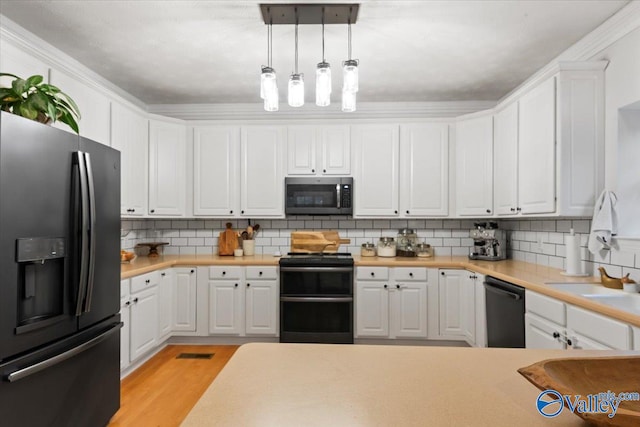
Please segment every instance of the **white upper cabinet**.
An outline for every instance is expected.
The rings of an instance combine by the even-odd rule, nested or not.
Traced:
[[[89,139],[108,145],[110,141],[110,100],[100,92],[92,87],[79,81],[65,73],[55,69],[51,69],[50,83],[58,87],[75,101],[80,111],[81,117],[78,123],[79,127],[80,135]],[[70,127],[60,122],[56,122],[55,126],[66,131],[73,132]]]
[[[494,190],[494,207],[496,215],[515,215],[518,211],[518,102],[515,102],[504,109],[496,113],[494,117],[494,176],[493,180]]]
[[[350,134],[349,127],[345,125],[295,125],[288,126],[287,153],[287,174],[292,175],[347,175],[351,173],[350,149]]]
[[[555,117],[555,79],[551,78],[520,98],[519,139],[518,157],[519,185],[519,207],[523,214],[546,213],[551,213],[555,211]]]
[[[186,175],[186,129],[184,125],[154,120],[150,120],[149,167],[150,180],[149,185],[149,215],[183,216],[185,209]]]
[[[354,190],[355,196],[354,217],[363,216],[390,217],[397,216],[399,203],[398,193],[399,183],[399,126],[391,124],[352,125],[352,137],[354,160]]]
[[[425,123],[400,125],[400,215],[408,217],[415,216],[448,216],[449,168],[449,125],[445,123]]]
[[[456,123],[456,157],[455,161],[456,183],[456,211],[459,216],[488,216],[492,215],[493,197],[493,116],[483,116],[471,118],[462,119]]]
[[[286,138],[286,126],[266,126],[257,125],[242,127],[241,134],[241,215],[245,217],[284,217],[284,200],[283,155]]]
[[[148,166],[148,120],[143,116],[126,107],[114,102],[112,106],[111,135],[111,146],[121,152],[121,215],[126,216],[141,216],[146,214],[147,210]]]
[[[240,170],[239,166],[240,154],[240,128],[236,126],[208,126],[194,128],[193,133],[194,140],[193,161],[194,187],[193,210],[194,216],[217,216],[230,217],[238,214],[240,201],[239,191],[240,183]]]

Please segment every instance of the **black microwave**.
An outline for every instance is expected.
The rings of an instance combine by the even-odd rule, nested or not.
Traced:
[[[331,178],[327,177],[307,178],[290,178],[288,176],[285,180],[285,213],[288,215],[351,215],[353,212],[352,206],[353,184],[353,178],[345,177],[341,177]]]

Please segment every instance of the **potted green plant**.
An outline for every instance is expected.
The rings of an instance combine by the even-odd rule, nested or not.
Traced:
[[[77,121],[81,117],[78,107],[72,98],[55,86],[44,82],[43,75],[33,75],[26,79],[7,73],[0,73],[0,76],[14,77],[10,88],[0,86],[0,109],[44,124],[59,121],[65,123],[77,133],[80,133]]]

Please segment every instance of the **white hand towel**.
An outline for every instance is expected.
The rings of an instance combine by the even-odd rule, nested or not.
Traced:
[[[603,249],[610,249],[612,235],[613,236],[617,234],[617,217],[615,207],[617,201],[617,197],[613,191],[604,190],[601,194],[596,202],[591,227],[591,232],[589,237],[588,246],[589,251],[594,254]]]

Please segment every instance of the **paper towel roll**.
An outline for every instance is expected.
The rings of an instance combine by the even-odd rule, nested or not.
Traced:
[[[566,272],[567,275],[582,275],[582,264],[580,254],[580,236],[574,235],[569,235],[565,237]]]

